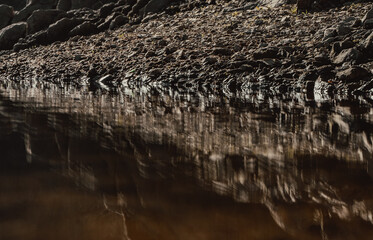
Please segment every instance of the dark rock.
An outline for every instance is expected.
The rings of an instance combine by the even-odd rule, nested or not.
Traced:
[[[13,51],[17,52],[24,49],[26,49],[30,46],[26,43],[16,43],[13,48]]]
[[[110,29],[112,30],[124,25],[125,24],[129,22],[129,21],[128,17],[127,17],[123,15],[120,15],[118,16],[110,22],[109,28]]]
[[[362,45],[364,57],[365,56],[368,58],[372,58],[373,54],[373,32],[362,42],[361,46]]]
[[[254,70],[255,69],[251,66],[247,64],[244,64],[240,66],[239,69],[243,72],[253,72]]]
[[[149,75],[151,79],[155,79],[161,75],[162,73],[162,69],[156,68],[155,69],[151,69],[149,72]]]
[[[77,36],[86,36],[94,34],[98,32],[98,30],[96,26],[90,22],[88,21],[85,22],[77,26],[70,31],[69,34],[70,37]]]
[[[113,12],[111,11],[115,8],[115,4],[113,3],[109,3],[104,5],[99,9],[99,15],[101,18],[105,18]]]
[[[301,75],[299,78],[299,80],[303,82],[306,81],[314,81],[316,80],[318,76],[317,71],[313,70],[314,71],[307,71],[302,74]]]
[[[325,29],[324,34],[324,38],[322,39],[326,39],[334,37],[338,35],[337,30],[334,28],[327,28],[329,29]]]
[[[339,36],[340,35],[345,35],[349,34],[352,30],[351,27],[342,25],[338,26],[336,30]]]
[[[4,4],[10,6],[14,8],[14,10],[18,11],[25,7],[26,5],[27,0],[1,0],[1,4]]]
[[[367,20],[372,19],[373,19],[373,8],[371,9],[366,13],[362,19],[362,21],[364,24]]]
[[[313,62],[313,65],[319,67],[319,66],[328,65],[331,63],[329,58],[326,56],[322,55],[319,55],[315,56],[315,58]]]
[[[12,21],[12,23],[18,23],[16,22],[26,21],[29,16],[36,10],[45,9],[51,9],[55,8],[56,4],[57,4],[57,0],[46,0],[44,1],[38,0],[34,1],[32,1],[24,8],[15,15]]]
[[[107,17],[106,18],[104,22],[98,25],[98,29],[100,32],[106,30],[110,27],[110,23],[118,16],[122,14],[115,12],[113,13]]]
[[[71,3],[72,3],[71,8],[72,9],[89,8],[94,9],[98,9],[96,8],[101,7],[102,3],[100,1],[94,0],[72,0]]]
[[[51,24],[55,22],[66,15],[65,11],[53,9],[43,9],[41,10],[35,10],[32,14],[27,20],[28,28],[27,32],[29,33],[27,34],[32,34],[46,28]]]
[[[370,91],[372,91],[373,87],[373,80],[371,80],[367,82],[361,86],[358,90],[363,93]]]
[[[7,26],[11,21],[14,15],[14,11],[12,7],[10,6],[1,4],[0,7],[0,29],[1,29]]]
[[[147,13],[157,13],[164,9],[169,4],[171,0],[150,0],[145,6],[142,12],[145,16]]]
[[[355,46],[354,42],[349,39],[346,39],[340,43],[341,50],[345,49],[352,48]]]
[[[17,23],[8,26],[0,30],[0,50],[3,50],[12,49],[15,43],[21,38],[25,37],[26,33],[27,25],[27,23]]]
[[[43,45],[48,43],[48,39],[47,30],[42,30],[44,31],[40,31],[32,35],[30,35],[27,37],[31,40],[28,41],[29,45]]]
[[[69,11],[71,9],[72,5],[72,0],[59,0],[57,5],[56,8],[56,9],[65,11]]]
[[[315,81],[307,81],[305,85],[306,93],[310,95],[314,93]]]
[[[367,29],[372,29],[373,27],[373,19],[369,19],[365,21],[363,25],[364,28]]]
[[[69,32],[78,25],[82,23],[83,21],[82,19],[78,19],[74,18],[70,19],[68,18],[64,18],[49,26],[48,30],[47,31],[47,37],[49,42],[55,42],[53,41],[63,40],[67,39]]]
[[[273,59],[278,57],[278,52],[279,52],[278,48],[270,47],[268,48],[263,48],[259,49],[253,53],[253,58],[255,59],[272,58],[274,58]]]
[[[361,26],[362,25],[362,21],[360,19],[356,19],[352,24],[351,27],[352,27],[356,28]]]
[[[217,62],[218,62],[217,58],[213,57],[206,57],[203,61],[204,64],[206,65],[213,64]]]
[[[227,48],[215,48],[212,50],[212,54],[215,55],[220,55],[229,56],[233,54],[233,51]]]
[[[333,57],[337,56],[342,50],[342,48],[340,42],[336,42],[332,44],[331,53],[330,51],[330,56]]]
[[[350,49],[345,49],[340,52],[333,60],[333,63],[337,65],[343,64],[345,62],[357,61],[358,60],[362,57],[362,53],[358,50],[355,48],[348,48]]]
[[[346,83],[357,82],[363,80],[370,77],[371,75],[370,71],[369,71],[364,68],[356,66],[354,66],[342,71],[341,71],[336,74],[336,77],[340,80]]]
[[[335,77],[334,67],[330,65],[324,65],[326,66],[319,67],[317,70],[318,79],[325,82]]]

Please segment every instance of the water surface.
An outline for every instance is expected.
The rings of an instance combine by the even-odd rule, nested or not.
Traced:
[[[1,87],[0,110],[0,234],[0,240],[26,239],[255,239],[370,239],[373,234],[372,130],[373,114],[369,99],[326,99],[298,94],[280,96],[260,93],[192,92],[155,88],[126,89],[115,93],[94,93],[87,90],[25,82],[20,88],[4,82]]]

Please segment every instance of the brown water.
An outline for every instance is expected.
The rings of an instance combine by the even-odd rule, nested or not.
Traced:
[[[262,94],[236,93],[203,94],[149,89],[127,90],[114,94],[94,94],[88,91],[25,83],[21,89],[3,83],[0,101],[0,240],[85,239],[266,239],[272,240],[289,239],[373,239],[373,172],[372,168],[373,112],[368,99],[343,100],[338,98],[326,100],[319,96],[312,99],[301,94],[288,96],[266,96]]]

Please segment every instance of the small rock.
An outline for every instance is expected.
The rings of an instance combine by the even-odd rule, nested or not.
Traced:
[[[345,35],[349,34],[352,30],[350,27],[342,25],[340,25],[339,27],[338,25],[337,31],[338,35]]]
[[[21,50],[25,49],[29,47],[27,43],[16,43],[13,48],[13,51],[17,52]]]
[[[324,32],[324,38],[322,39],[326,39],[331,38],[337,36],[337,30],[334,28],[327,28],[329,29],[325,29]]]
[[[270,47],[268,48],[262,48],[258,50],[253,53],[253,58],[255,59],[272,58],[274,59],[278,57],[279,48]]]
[[[356,66],[354,66],[339,72],[336,75],[337,78],[346,83],[357,82],[365,79],[370,77],[371,75],[370,71],[369,71],[364,68]]]
[[[227,48],[214,48],[212,52],[213,55],[220,55],[229,56],[233,54],[233,51]]]
[[[213,57],[206,57],[203,61],[204,64],[213,64],[217,62],[218,62],[217,58]]]
[[[158,68],[154,68],[156,69],[152,69],[149,71],[149,75],[151,79],[155,79],[161,75],[162,73],[162,69]]]

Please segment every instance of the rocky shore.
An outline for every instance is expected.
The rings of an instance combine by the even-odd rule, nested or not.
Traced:
[[[211,1],[173,2],[157,0],[131,2],[121,0],[117,2],[87,1],[76,1],[83,5],[68,1],[43,1],[28,1],[26,6],[18,11],[6,5],[0,5],[0,60],[0,79],[7,81],[18,81],[29,79],[41,83],[45,81],[61,84],[68,83],[76,87],[86,86],[99,91],[114,91],[120,88],[148,85],[159,87],[170,87],[190,91],[208,91],[214,89],[233,91],[247,89],[254,91],[269,91],[278,94],[290,92],[305,92],[311,99],[316,92],[330,97],[336,94],[347,95],[371,95],[373,91],[373,5],[371,1],[359,1],[342,3],[318,9],[313,5],[315,11],[299,11],[293,1]]]

